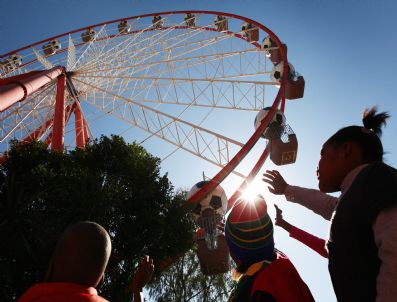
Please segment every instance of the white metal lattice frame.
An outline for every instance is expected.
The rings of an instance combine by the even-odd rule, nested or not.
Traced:
[[[57,65],[66,66],[68,72],[72,72],[72,80],[83,105],[113,116],[147,132],[150,138],[154,136],[223,168],[244,144],[207,128],[204,122],[206,118],[214,109],[231,110],[257,111],[271,104],[277,92],[276,83],[269,82],[272,65],[261,49],[237,37],[231,32],[220,32],[208,29],[213,28],[213,23],[203,23],[196,17],[197,27],[185,28],[183,19],[176,20],[176,15],[164,18],[164,28],[154,29],[149,17],[131,21],[134,33],[119,35],[111,24],[106,24],[96,29],[95,40],[85,44],[79,38],[80,33],[64,35],[61,45],[67,45],[67,51],[62,51],[53,56],[45,57],[38,47],[27,51],[26,58],[31,58],[31,62],[8,75],[13,75],[32,70],[47,69]],[[10,138],[21,139],[44,124],[52,118],[55,99],[55,84],[51,83],[22,102],[0,113],[0,144],[7,144]],[[210,110],[203,116],[200,122],[191,122],[188,117],[198,108]],[[75,100],[67,93],[67,106]],[[85,117],[96,119],[95,115]],[[242,173],[234,172],[242,177]]]

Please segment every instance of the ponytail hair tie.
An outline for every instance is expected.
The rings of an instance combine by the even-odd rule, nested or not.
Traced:
[[[377,113],[377,108],[375,107],[370,108],[372,109],[365,109],[362,120],[363,121],[363,125],[362,132],[367,133],[374,133],[380,137],[382,133],[382,126],[386,125],[386,120],[391,116],[386,112]]]

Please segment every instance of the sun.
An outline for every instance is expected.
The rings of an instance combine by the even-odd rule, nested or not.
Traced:
[[[241,198],[249,202],[253,202],[257,199],[257,195],[260,194],[262,194],[263,186],[262,182],[253,181],[243,192],[241,196]]]

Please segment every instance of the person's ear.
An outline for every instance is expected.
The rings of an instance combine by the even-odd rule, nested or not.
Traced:
[[[344,142],[340,147],[340,151],[344,159],[348,159],[353,155],[354,155],[356,150],[355,146],[356,145],[351,142]]]
[[[358,144],[353,142],[346,142],[341,146],[341,150],[343,158],[347,160],[351,160],[355,162],[357,161],[361,162],[362,158],[362,153],[360,148]]]

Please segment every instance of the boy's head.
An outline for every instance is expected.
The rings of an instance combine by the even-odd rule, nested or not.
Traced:
[[[71,225],[64,233],[58,242],[54,251],[47,276],[47,282],[70,282],[92,287],[96,287],[101,283],[111,252],[111,241],[108,233],[103,227],[96,223],[88,221],[84,221]]]
[[[249,200],[240,199],[236,202],[227,218],[225,229],[225,234],[232,258],[236,262],[238,266],[242,265],[246,266],[264,260],[273,261],[275,256],[274,252],[273,225],[271,220],[267,212],[267,207],[266,202],[261,195],[257,195],[255,199]]]

